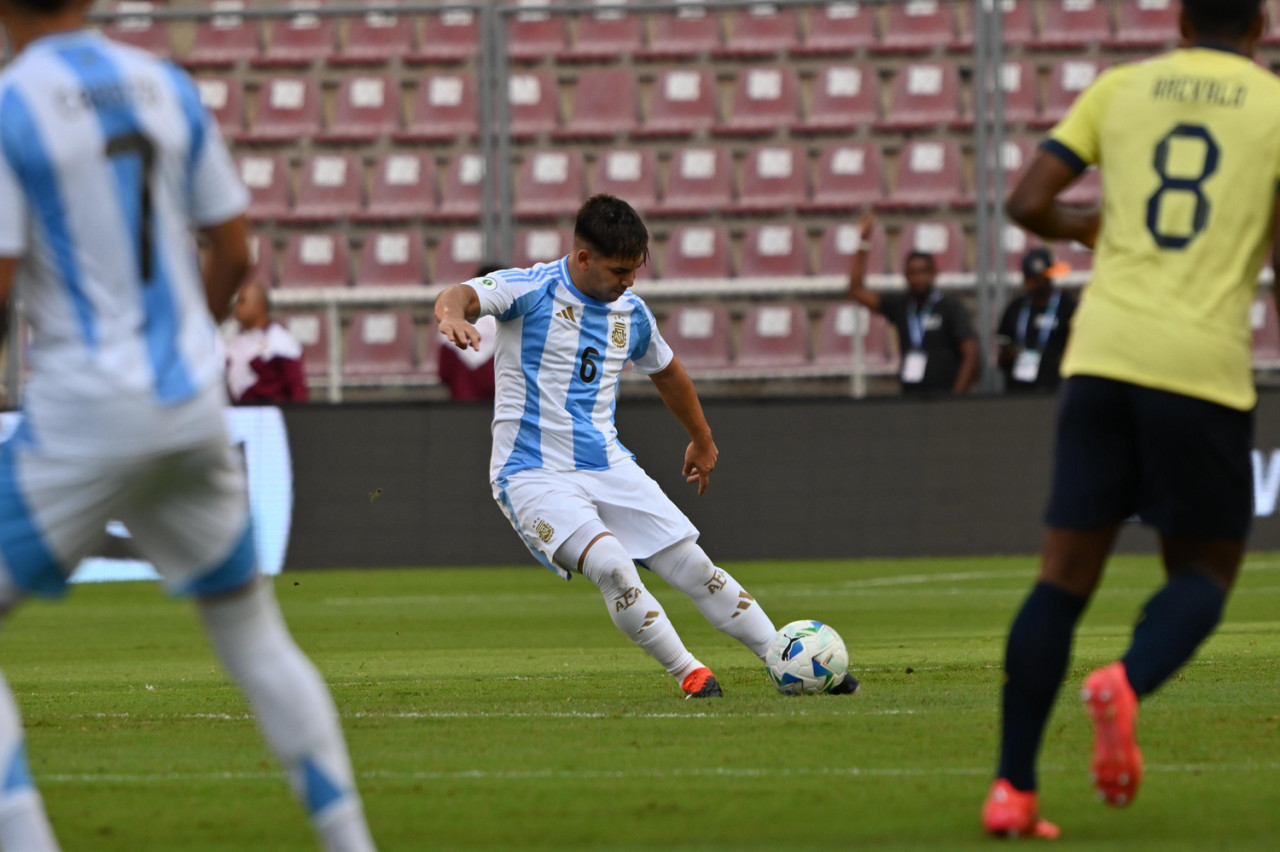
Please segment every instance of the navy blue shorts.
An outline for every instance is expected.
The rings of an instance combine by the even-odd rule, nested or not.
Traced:
[[[1253,411],[1240,411],[1188,396],[1091,376],[1074,376],[1065,381],[1059,406],[1053,485],[1045,522],[1052,528],[1086,530],[1117,524],[1135,515],[1165,536],[1237,540],[1246,540],[1252,522],[1254,493],[1252,475]]]

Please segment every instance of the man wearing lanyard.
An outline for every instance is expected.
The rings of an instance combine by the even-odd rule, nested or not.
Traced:
[[[902,357],[899,377],[904,396],[932,396],[967,393],[976,380],[979,362],[977,338],[967,311],[958,300],[935,290],[936,264],[932,255],[917,251],[907,254],[904,266],[907,292],[879,294],[865,287],[866,260],[875,221],[871,214],[865,214],[860,223],[861,244],[853,259],[848,292],[849,298],[884,316],[896,328]]]
[[[1070,271],[1068,264],[1056,262],[1049,248],[1038,247],[1028,250],[1021,262],[1025,292],[1006,307],[998,329],[999,365],[1006,375],[1006,390],[1011,393],[1039,393],[1056,391],[1061,382],[1060,367],[1077,301],[1074,296],[1054,287],[1054,280]]]

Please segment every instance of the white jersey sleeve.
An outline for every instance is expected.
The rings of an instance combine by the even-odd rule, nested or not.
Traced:
[[[660,333],[654,315],[645,303],[641,302],[634,314],[633,324],[635,329],[634,342],[630,356],[637,372],[646,375],[656,374],[667,368],[674,359],[674,353]]]
[[[26,253],[28,243],[28,220],[26,199],[18,179],[5,157],[0,153],[0,256],[9,257],[19,257]]]
[[[184,110],[197,135],[192,141],[191,206],[189,212],[192,223],[198,227],[209,227],[227,222],[244,213],[249,205],[250,197],[239,176],[218,126],[200,100],[197,88],[189,76],[175,67],[172,75]]]
[[[494,316],[500,321],[507,322],[528,312],[535,297],[543,291],[546,285],[544,281],[538,281],[526,270],[510,269],[473,279],[463,283],[475,290],[479,298],[482,316]]]

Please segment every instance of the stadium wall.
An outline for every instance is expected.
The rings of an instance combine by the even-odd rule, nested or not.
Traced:
[[[626,400],[618,409],[622,442],[702,530],[703,546],[718,560],[1036,553],[1041,537],[1040,516],[1047,492],[1055,404],[1052,399],[975,398],[927,403],[900,401],[710,401],[705,405],[722,455],[709,492],[700,500],[679,474],[687,438],[658,401]],[[448,405],[301,407],[285,411],[292,449],[296,498],[287,569],[453,565],[534,564],[493,502],[487,481],[490,406]],[[1280,549],[1280,523],[1275,514],[1280,482],[1280,394],[1263,394],[1254,461],[1259,515],[1252,544],[1255,549]],[[1126,550],[1151,550],[1153,537],[1136,527],[1121,542]]]

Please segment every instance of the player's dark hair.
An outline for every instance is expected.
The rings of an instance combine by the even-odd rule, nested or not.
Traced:
[[[931,254],[923,251],[913,250],[906,257],[904,263],[904,268],[914,260],[922,260],[928,264],[930,271],[936,273],[937,269],[936,258]]]
[[[1237,39],[1246,35],[1262,13],[1262,0],[1182,0],[1183,8],[1198,37],[1211,38]]]
[[[602,257],[627,260],[638,259],[647,262],[649,255],[649,232],[637,212],[626,202],[613,196],[602,194],[589,198],[578,211],[574,232],[575,239],[583,241]]]
[[[61,12],[74,4],[77,0],[8,0],[11,4],[25,11],[41,14],[53,14]]]

